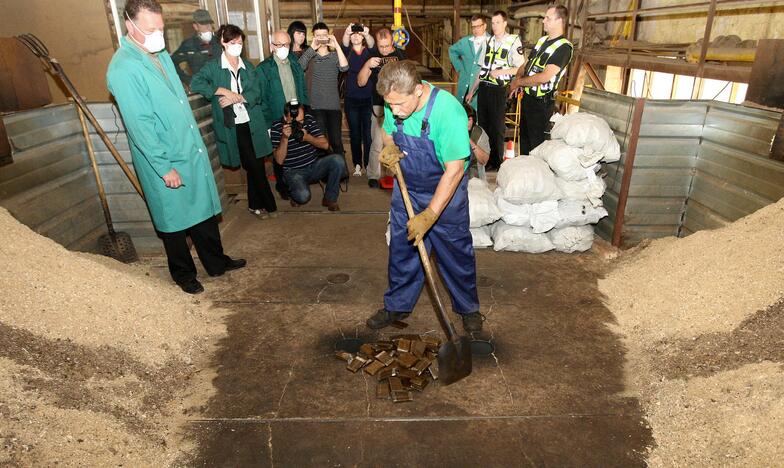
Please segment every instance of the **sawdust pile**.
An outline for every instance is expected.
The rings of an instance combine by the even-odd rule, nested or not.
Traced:
[[[617,320],[617,331],[623,335],[628,349],[627,372],[628,387],[641,398],[657,441],[648,458],[652,466],[757,466],[784,457],[784,382],[784,302],[784,246],[781,241],[784,230],[784,203],[783,199],[721,229],[699,232],[683,239],[668,238],[654,241],[624,254],[599,286]]]
[[[209,344],[224,332],[221,312],[183,293],[177,288],[149,278],[148,267],[124,265],[108,258],[71,252],[19,223],[5,210],[0,207],[0,285],[0,443],[0,465],[20,466],[64,464],[146,466],[164,466],[181,456],[177,423],[190,405],[199,405],[200,401],[188,401],[185,391],[201,378],[196,375],[206,358]]]

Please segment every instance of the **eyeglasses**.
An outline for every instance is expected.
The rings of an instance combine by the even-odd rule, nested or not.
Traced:
[[[481,28],[481,27],[485,26],[486,23],[482,22],[484,23],[474,24],[472,24],[471,27],[473,29]]]
[[[280,43],[272,42],[271,44],[276,47],[288,47],[290,44],[290,42]]]

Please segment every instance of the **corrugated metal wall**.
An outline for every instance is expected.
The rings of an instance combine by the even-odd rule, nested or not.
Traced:
[[[2,116],[14,151],[13,163],[0,168],[0,205],[6,208],[23,224],[73,250],[90,250],[95,248],[95,240],[106,231],[93,174],[87,156],[85,143],[77,114],[73,105],[60,105]]]
[[[780,113],[717,102],[709,102],[697,161],[696,170],[682,229],[682,235],[687,235],[698,230],[723,226],[780,199],[784,194],[784,163],[769,159],[770,147],[778,125]]]
[[[14,151],[13,163],[0,168],[0,203],[23,223],[69,248],[76,250],[94,250],[96,238],[107,231],[77,114],[74,105],[60,105],[3,116]],[[137,250],[142,253],[162,252],[162,244],[155,234],[147,208],[89,123],[88,124],[116,230],[132,234]],[[224,212],[228,209],[228,197],[214,139],[211,111],[208,101],[200,97],[191,96],[190,103],[209,152]],[[93,103],[89,107],[131,168],[133,168],[127,139],[118,110],[111,103]]]
[[[671,235],[685,235],[700,229],[718,227],[752,212],[784,196],[784,164],[768,159],[770,145],[780,117],[778,113],[711,101],[681,101],[647,100],[643,112],[637,149],[624,221],[623,245],[633,245],[645,238],[656,238]],[[603,117],[615,132],[624,154],[620,162],[606,165],[608,189],[603,199],[609,215],[598,224],[597,232],[606,239],[610,239],[625,165],[634,99],[626,96],[586,88],[581,99],[581,112],[589,112]]]

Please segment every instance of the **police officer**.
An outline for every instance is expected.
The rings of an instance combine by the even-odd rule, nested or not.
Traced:
[[[522,44],[518,35],[506,33],[507,17],[505,12],[500,10],[493,13],[491,21],[493,36],[487,41],[480,59],[481,70],[466,98],[466,102],[470,102],[475,92],[478,93],[477,108],[478,123],[483,127],[488,134],[491,148],[490,159],[486,167],[487,170],[497,170],[501,163],[502,159],[505,128],[505,118],[507,95],[506,87],[515,75],[524,61]]]
[[[194,35],[184,40],[180,46],[172,55],[172,59],[179,77],[184,84],[189,86],[192,77],[198,73],[207,61],[220,57],[222,53],[222,47],[213,33],[213,21],[208,11],[200,9],[193,12],[193,21]],[[182,69],[183,62],[188,65],[188,72]]]
[[[548,7],[543,22],[544,30],[547,34],[538,40],[531,53],[526,67],[520,70],[510,86],[511,95],[516,95],[521,89],[524,94],[522,101],[521,154],[528,154],[545,140],[549,120],[555,110],[554,98],[559,82],[572,58],[573,46],[564,36],[565,26],[568,16],[568,9],[561,5]]]
[[[424,274],[417,247],[423,241],[428,251],[434,251],[455,312],[461,315],[464,328],[468,333],[480,331],[484,318],[480,312],[476,283],[476,266],[469,223],[466,169],[470,152],[466,115],[458,99],[422,80],[414,62],[404,60],[386,64],[379,73],[377,91],[386,101],[383,139],[385,147],[379,156],[380,163],[389,168],[399,163],[405,178],[413,208],[418,214],[409,220],[397,181],[393,191],[390,215],[390,238],[388,273],[389,286],[384,296],[384,306],[366,321],[370,329],[379,329],[410,316],[424,285]]]

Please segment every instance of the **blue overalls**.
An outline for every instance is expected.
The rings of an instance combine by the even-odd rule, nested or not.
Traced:
[[[427,250],[435,249],[439,270],[451,297],[453,310],[461,315],[480,311],[476,283],[476,265],[469,225],[467,179],[464,175],[449,203],[424,239]],[[391,204],[391,235],[388,270],[389,287],[384,296],[384,305],[387,311],[409,313],[413,310],[424,285],[424,273],[417,249],[407,238],[407,225],[408,217],[397,181],[395,181]],[[392,135],[395,143],[406,155],[400,162],[415,214],[427,208],[444,171],[437,158],[434,144],[428,137],[430,131],[428,122],[439,88],[432,87],[422,124],[421,136],[416,137],[405,134],[402,121],[397,121],[397,130]]]

